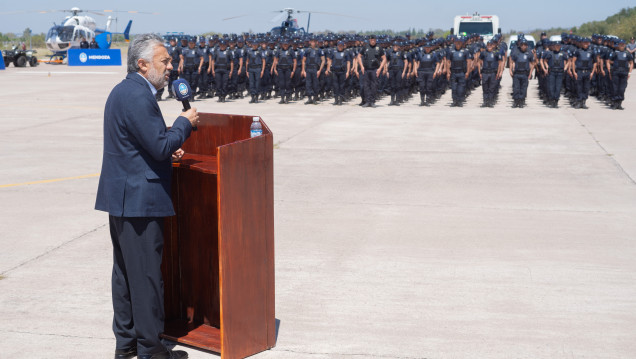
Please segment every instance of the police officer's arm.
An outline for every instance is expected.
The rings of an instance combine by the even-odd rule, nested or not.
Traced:
[[[325,58],[324,54],[322,54],[321,59],[321,64],[319,68],[317,73],[317,77],[320,77],[321,72],[325,64]],[[327,71],[328,73],[328,68]]]
[[[297,65],[297,60],[294,56],[293,60],[293,64],[291,73],[290,78],[293,78],[295,71],[296,73]]]
[[[476,60],[471,59],[467,59],[467,70],[465,76],[467,80],[469,78],[472,71],[473,66],[473,62]]]
[[[302,59],[301,75],[301,77],[306,77],[306,71],[305,73],[306,63],[306,55],[305,57],[303,53]]]
[[[409,63],[408,58],[407,60],[405,56],[404,61],[404,66],[402,74],[402,78],[404,78],[407,72],[407,69],[409,65]]]
[[[502,77],[503,72],[505,68],[505,62],[504,58],[506,57],[500,55],[499,57],[497,73],[497,79],[501,79]]]
[[[184,62],[184,58],[183,54],[181,54],[179,55],[180,61],[179,60],[178,70],[179,74],[182,73],[183,69]]]
[[[266,67],[266,57],[264,53],[261,53],[262,61],[262,67],[260,77],[262,78],[264,75]]]
[[[376,76],[380,77],[379,76],[380,74],[380,70],[381,70],[383,66],[386,67],[388,66],[387,61],[387,59],[386,54],[383,54],[382,57],[382,61],[380,67],[376,72]]]
[[[362,61],[362,51],[358,56],[358,64],[360,73],[364,75],[365,71],[365,68]]]
[[[198,70],[199,75],[201,72],[204,61],[204,60],[203,56],[200,56],[200,60]]]
[[[274,57],[272,65],[272,69],[271,71],[277,75],[278,75],[277,69],[276,68],[278,63],[279,57],[278,59],[279,53],[277,53]]]
[[[245,58],[241,57],[239,59],[239,67],[237,72],[238,72],[239,75],[242,71],[242,70],[244,63],[244,59]]]
[[[331,69],[332,63],[332,59],[329,55],[327,58],[327,76],[329,72],[329,69]]]
[[[516,66],[516,64],[514,60],[513,56],[510,56],[509,60],[510,64],[509,71],[510,69],[510,76],[512,77],[514,74],[514,70]]]
[[[346,80],[349,76],[349,75],[351,68],[351,61],[349,60],[346,61],[347,66],[346,75],[345,73],[345,78]]]
[[[528,75],[528,79],[531,79],[532,77],[532,73],[535,68],[535,61],[531,61],[529,64],[530,70]]]
[[[210,74],[212,73],[213,65],[213,58],[211,53],[209,53],[207,54],[208,58],[208,66],[207,73]]]
[[[215,59],[215,55],[211,54],[210,55],[210,64],[209,64],[212,76],[215,76],[215,64],[216,60]]]
[[[234,67],[234,63],[233,56],[234,56],[232,52],[229,52],[228,56],[228,60],[230,63],[230,71],[228,77],[229,78],[231,79],[233,74]]]
[[[578,80],[578,75],[576,71],[576,61],[578,57],[576,53],[572,58],[571,61],[572,72],[575,79],[576,80]]]

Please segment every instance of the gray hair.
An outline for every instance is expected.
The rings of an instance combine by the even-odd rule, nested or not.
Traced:
[[[141,59],[151,62],[154,54],[154,48],[158,45],[163,45],[163,40],[160,36],[150,33],[135,36],[131,41],[128,49],[127,66],[127,73],[134,73],[139,71],[138,60]]]

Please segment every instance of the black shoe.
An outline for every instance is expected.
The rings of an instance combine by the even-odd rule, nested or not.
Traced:
[[[517,108],[519,107],[519,103],[518,100],[515,99],[513,102],[512,108]]]
[[[137,350],[136,346],[128,349],[119,349],[115,350],[115,353],[114,358],[117,359],[129,359],[133,358],[137,356]]]
[[[366,103],[364,100],[358,105],[363,107],[367,104]]]
[[[588,109],[588,107],[586,105],[586,101],[582,101],[580,107],[582,109]]]
[[[486,102],[485,100],[480,107],[483,108],[489,107],[488,104],[487,100]]]
[[[285,104],[285,98],[286,97],[282,96],[279,102],[279,104]]]
[[[251,95],[251,99],[250,99],[249,103],[254,103],[255,101],[254,95]]]
[[[367,107],[371,107],[370,103],[364,103],[362,106],[362,107],[367,108]]]
[[[308,100],[305,103],[305,105],[307,105],[315,103],[315,101],[314,101],[312,96],[308,96]]]
[[[152,355],[139,355],[139,359],[186,359],[189,357],[188,356],[187,352],[183,351],[175,350],[176,351],[170,350],[166,351],[168,352],[164,352]]]

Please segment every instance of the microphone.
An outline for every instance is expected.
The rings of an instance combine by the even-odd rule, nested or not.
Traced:
[[[191,96],[192,91],[190,86],[188,82],[184,79],[179,79],[174,81],[173,81],[172,85],[173,89],[173,93],[175,94],[177,100],[182,102],[183,106],[183,112],[191,109],[190,102],[189,104],[189,99]],[[197,127],[193,126],[193,131],[197,131]]]

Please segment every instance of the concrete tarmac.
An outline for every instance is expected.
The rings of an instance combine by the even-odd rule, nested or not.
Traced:
[[[419,98],[399,107],[389,107],[385,97],[376,109],[362,109],[354,102],[338,107],[326,102],[316,106],[277,104],[278,99],[251,106],[246,99],[221,104],[209,99],[192,103],[202,112],[261,115],[275,135],[276,318],[280,321],[276,347],[253,358],[632,358],[636,352],[636,126],[636,86],[632,78],[623,111],[612,111],[594,99],[588,100],[589,110],[574,110],[563,101],[559,109],[547,109],[538,101],[535,80],[530,85],[527,109],[511,109],[510,78],[506,73],[499,101],[494,109],[481,109],[481,88],[472,93],[465,108],[450,108],[450,91],[431,108],[418,107]],[[125,67],[83,69],[45,64],[34,68],[0,70],[1,152],[4,158],[0,171],[0,353],[0,358],[112,358],[115,343],[111,328],[110,276],[112,257],[107,214],[93,210],[102,154],[103,107],[111,88],[125,77]],[[159,102],[168,125],[180,114],[181,104],[172,100]],[[213,354],[186,347],[192,358],[214,358]]]

